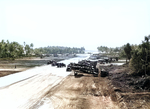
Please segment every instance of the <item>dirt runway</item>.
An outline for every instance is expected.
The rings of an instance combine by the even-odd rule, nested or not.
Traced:
[[[49,108],[56,109],[118,109],[119,107],[111,100],[111,96],[112,90],[110,90],[110,84],[107,78],[95,77],[92,76],[94,75],[86,74],[79,74],[78,76],[74,77],[73,73],[72,73],[60,84],[55,87],[51,90],[48,91],[45,96],[44,101],[47,101],[47,103],[43,104],[43,109],[45,105],[46,106]]]
[[[38,74],[24,80],[18,82],[6,87],[2,88],[0,88],[0,104],[1,102],[0,108],[7,109],[9,108],[14,109],[118,109],[117,103],[116,103],[111,100],[112,96],[112,91],[110,87],[111,85],[108,79],[107,78],[97,77],[93,77],[93,75],[87,74],[79,74],[78,76],[74,77],[73,73],[72,73],[66,77],[58,76],[54,75],[50,73],[45,74],[41,73],[43,74]]]

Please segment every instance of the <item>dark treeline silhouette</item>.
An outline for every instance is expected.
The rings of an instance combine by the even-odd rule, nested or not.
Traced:
[[[24,41],[24,45],[20,45],[19,43],[14,41],[15,42],[9,42],[7,39],[6,43],[3,39],[0,43],[0,58],[9,58],[13,59],[26,56],[30,56],[31,54],[32,52],[33,54],[33,45],[32,42],[29,46],[27,43],[26,45]]]
[[[84,53],[85,52],[85,48],[83,47],[79,48],[73,47],[74,48],[69,47],[57,46],[47,46],[49,47],[44,47],[36,48],[35,47],[34,52],[36,55],[43,54],[63,54],[67,53],[71,54],[78,53]]]
[[[44,54],[63,54],[67,53],[71,54],[78,53],[84,53],[85,49],[84,47],[79,48],[73,47],[74,48],[68,47],[58,46],[54,46],[42,47],[33,49],[33,45],[34,46],[32,42],[30,45],[25,43],[25,41],[23,45],[22,45],[17,42],[13,41],[15,42],[9,42],[8,40],[6,41],[2,40],[0,43],[0,58],[7,59],[13,59],[23,57],[38,56]]]
[[[150,34],[149,36],[145,36],[145,38],[143,42],[142,40],[142,44],[141,44],[135,49],[136,48],[132,49],[131,54],[131,58],[130,65],[133,69],[135,72],[133,72],[139,75],[150,75]]]

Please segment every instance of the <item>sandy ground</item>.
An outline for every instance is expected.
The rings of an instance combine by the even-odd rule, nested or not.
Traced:
[[[93,77],[93,75],[88,74],[84,74],[84,75],[80,74],[74,78],[73,73],[72,73],[66,77],[64,76],[60,76],[50,73],[42,73],[18,82],[13,84],[6,87],[0,88],[0,108],[3,109],[55,109],[116,109],[119,107],[111,100],[112,96],[111,95],[112,93],[110,89],[110,85],[108,79],[106,78],[97,77]],[[62,72],[58,72],[59,74],[64,73]],[[61,68],[60,71],[62,70]]]
[[[55,76],[50,73],[51,74],[38,74],[34,76],[18,82],[8,86],[0,89],[0,104],[1,102],[0,108],[3,109],[28,109],[33,106],[33,105],[38,103],[38,101],[42,99],[45,94],[46,93],[54,86],[60,82],[63,78],[64,77],[61,77]]]
[[[57,109],[119,109],[119,108],[111,99],[111,93],[112,93],[108,86],[110,85],[108,80],[105,78],[97,77],[93,77],[93,75],[87,74],[79,74],[78,76],[74,77],[73,73],[72,73],[59,85],[50,90],[45,97],[45,101],[49,101],[46,105],[46,103],[42,105],[43,109],[47,106],[48,108]],[[50,105],[51,104],[53,105]]]

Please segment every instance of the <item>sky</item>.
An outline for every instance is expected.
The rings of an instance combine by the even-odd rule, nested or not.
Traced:
[[[34,48],[52,46],[80,47],[85,47],[86,50],[97,50],[97,46],[119,47],[127,43],[134,44],[140,44],[144,38],[150,34],[150,0],[0,0],[0,40],[8,40],[11,42],[16,41],[23,45],[24,41],[27,44],[34,43]]]

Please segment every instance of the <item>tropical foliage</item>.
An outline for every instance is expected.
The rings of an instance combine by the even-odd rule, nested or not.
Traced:
[[[118,57],[121,50],[121,47],[112,48],[112,47],[103,46],[99,46],[98,48],[97,46],[98,51],[106,55],[117,56]]]
[[[99,50],[97,51],[101,52],[110,53],[115,52],[119,52],[120,50],[120,48],[119,47],[113,48],[110,47],[110,48],[106,46],[101,46],[96,48]]]
[[[23,45],[21,45],[17,42],[9,42],[7,39],[6,43],[3,39],[0,43],[0,58],[4,58],[9,59],[7,58],[13,59],[21,57],[25,57],[26,56],[28,57],[32,55],[39,55],[37,56],[44,54],[62,54],[67,53],[71,54],[78,53],[84,53],[85,49],[84,47],[78,48],[73,47],[73,48],[68,47],[54,46],[42,47],[33,49],[34,46],[32,42],[30,45],[25,43],[25,41]]]
[[[73,47],[73,48],[68,47],[56,46],[49,46],[47,47],[42,47],[34,49],[34,51],[36,55],[47,54],[63,54],[67,53],[71,54],[78,53],[84,53],[85,52],[85,48],[84,47],[78,48]]]
[[[106,54],[115,55],[113,54],[118,54],[120,58],[126,58],[126,63],[128,59],[129,61],[130,67],[132,68],[134,72],[138,74],[143,75],[149,74],[150,76],[150,34],[149,36],[145,36],[145,38],[143,42],[142,40],[142,44],[136,45],[131,45],[128,43],[120,47],[113,48],[109,48],[105,46],[103,46],[97,47],[98,51],[102,52]]]
[[[3,39],[0,43],[0,58],[9,58],[13,59],[25,56],[29,56],[32,52],[31,53],[33,45],[32,43],[30,46],[27,44],[25,46],[21,45],[17,42],[9,42],[7,39],[6,43]]]
[[[135,49],[134,48],[132,52],[132,56],[131,60],[130,65],[134,70],[136,73],[140,73],[141,75],[145,74],[146,75],[148,73],[150,73],[150,34],[149,36],[145,36],[145,40],[141,42],[143,43],[141,44]]]
[[[113,56],[117,55],[121,58],[125,58],[130,60],[131,58],[132,49],[135,49],[139,46],[137,45],[132,45],[134,44],[131,45],[128,43],[120,47],[116,47],[114,48],[105,46],[101,46],[97,47],[98,51],[104,53],[104,54]]]

